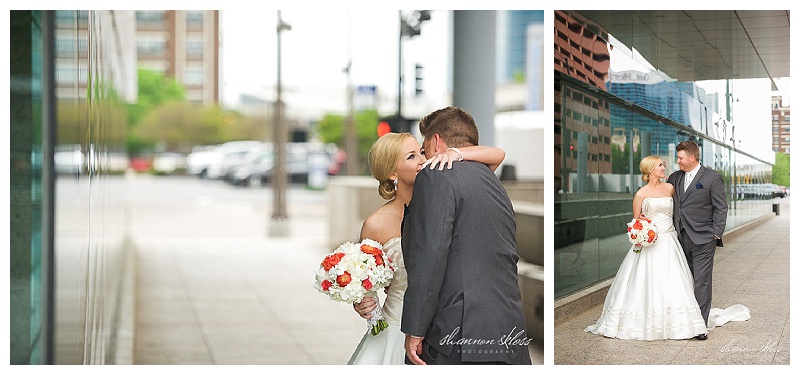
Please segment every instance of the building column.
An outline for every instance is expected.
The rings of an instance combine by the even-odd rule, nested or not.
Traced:
[[[480,135],[480,144],[491,146],[495,144],[495,130],[494,126],[495,110],[495,97],[496,83],[495,79],[496,49],[496,11],[454,10],[453,18],[453,105],[464,109],[472,115],[477,124]]]

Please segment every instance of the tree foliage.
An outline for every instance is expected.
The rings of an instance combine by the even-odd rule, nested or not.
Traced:
[[[161,73],[150,70],[140,68],[137,73],[138,75],[138,89],[137,102],[128,105],[128,126],[127,147],[129,154],[137,154],[153,148],[155,144],[148,141],[148,137],[139,137],[140,131],[135,130],[142,120],[155,108],[161,105],[172,102],[183,102],[185,97],[185,91],[183,87],[173,79],[166,77]]]
[[[160,105],[170,102],[185,100],[185,89],[173,79],[166,77],[161,73],[150,70],[140,68],[138,71],[138,89],[137,102],[130,105],[129,110],[129,122],[132,126],[136,126],[147,114],[151,109]]]
[[[380,120],[377,110],[366,110],[357,112],[354,117],[356,125],[356,130],[358,154],[358,165],[363,165],[362,172],[367,170],[365,161],[369,150],[378,137],[377,134],[377,126]],[[317,126],[317,131],[323,143],[335,143],[340,149],[345,149],[344,141],[346,116],[337,114],[326,114],[319,122]]]
[[[776,153],[775,158],[775,163],[772,170],[772,183],[776,184],[780,186],[790,186],[790,155],[785,154],[781,153]]]

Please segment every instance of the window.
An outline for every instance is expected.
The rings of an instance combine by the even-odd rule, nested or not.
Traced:
[[[184,75],[184,83],[187,85],[197,86],[202,85],[203,81],[203,71],[201,67],[188,67]]]
[[[138,54],[143,55],[161,55],[165,53],[166,49],[166,41],[160,38],[148,37],[142,37],[137,40],[137,50]]]
[[[187,56],[192,57],[203,57],[203,44],[202,40],[189,40],[186,45],[186,50]]]
[[[77,83],[86,84],[88,75],[88,69],[85,67],[78,68],[71,64],[67,63],[59,63],[56,68],[56,83],[60,85],[65,85]]]
[[[197,29],[202,28],[203,22],[203,13],[195,11],[187,11],[186,16],[187,28],[193,29]]]
[[[71,57],[76,56],[76,53],[81,56],[85,56],[88,52],[88,41],[85,35],[83,36],[79,36],[77,40],[73,37],[61,37],[57,38],[56,43],[56,47],[57,55],[63,57]]]
[[[148,24],[158,24],[164,22],[166,18],[166,15],[164,11],[136,11],[136,19],[137,23]]]

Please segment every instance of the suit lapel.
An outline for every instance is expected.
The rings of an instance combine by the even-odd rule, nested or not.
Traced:
[[[703,165],[702,167],[701,165],[697,172],[692,181],[691,180],[689,186],[686,190],[685,193],[684,198],[688,196],[691,192],[695,190],[695,187],[697,183],[694,181],[699,181],[701,176],[702,176],[704,169]],[[686,175],[684,171],[684,179]]]
[[[686,196],[686,193],[689,191],[684,191],[683,187],[685,184],[686,175],[687,175],[685,171],[684,172],[683,170],[678,179],[678,186],[675,187],[678,192],[679,201],[682,202]]]

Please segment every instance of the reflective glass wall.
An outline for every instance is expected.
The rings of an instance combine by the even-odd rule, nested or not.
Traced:
[[[121,323],[133,313],[125,302],[130,293],[132,258],[125,240],[125,191],[115,163],[125,151],[126,117],[125,106],[135,84],[135,61],[127,59],[121,49],[133,44],[132,12],[106,11],[11,11],[11,140],[12,148],[11,193],[11,364],[118,364],[119,338],[130,334]]]
[[[749,155],[722,141],[729,137],[718,124],[725,124],[708,94],[692,82],[679,82],[664,72],[656,70],[625,44],[602,32],[601,26],[573,19],[568,13],[555,11],[554,176],[555,187],[554,208],[554,267],[555,297],[560,298],[614,276],[630,246],[624,234],[627,222],[632,218],[632,197],[643,184],[638,164],[643,157],[655,154],[667,163],[667,175],[678,170],[674,148],[682,140],[694,140],[701,148],[701,164],[720,172],[728,189],[729,210],[726,229],[730,230],[772,213],[770,195],[744,193],[750,185],[770,182],[772,165]],[[629,36],[628,41],[647,44],[647,38]]]

